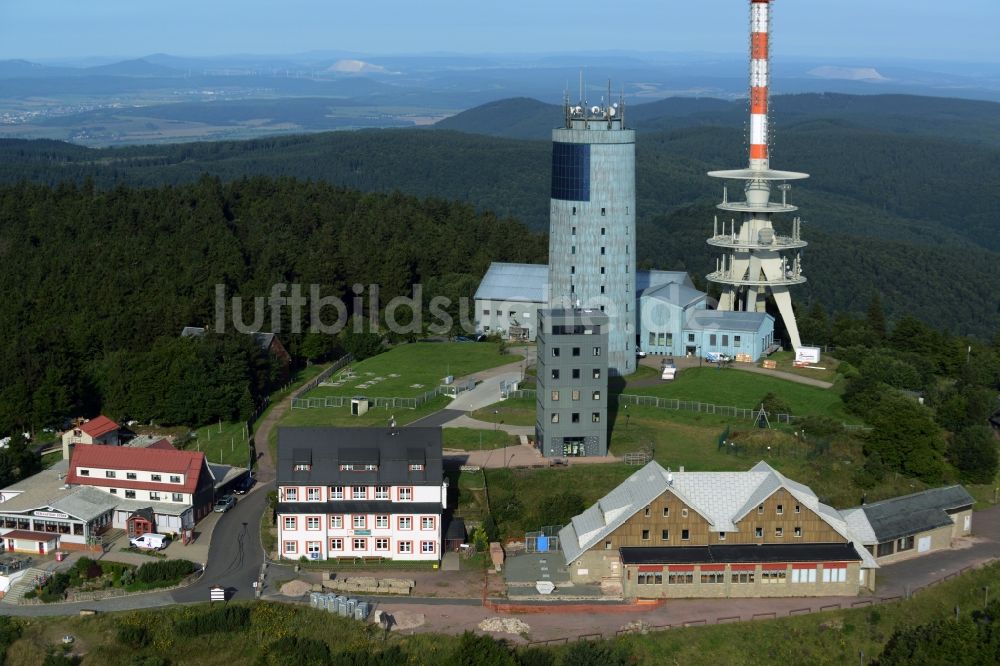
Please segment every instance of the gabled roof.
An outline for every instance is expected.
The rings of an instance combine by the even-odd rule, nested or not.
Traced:
[[[547,301],[548,265],[542,264],[518,264],[493,262],[489,267],[475,294],[475,299],[521,302],[543,303]]]
[[[746,472],[669,472],[653,460],[581,514],[575,517],[559,532],[560,544],[568,564],[599,543],[637,512],[668,491],[706,519],[712,531],[729,532],[738,530],[735,523],[779,489],[784,489],[803,505],[809,508],[849,542],[855,541],[840,513],[821,502],[808,487],[788,479],[762,461]],[[858,544],[858,555],[869,567],[877,566],[865,549]]]
[[[439,486],[443,480],[442,441],[441,429],[416,427],[391,429],[380,427],[281,427],[278,434],[277,485],[430,485]],[[354,465],[363,469],[341,470],[340,465]],[[423,465],[423,469],[410,471],[410,463]],[[365,471],[363,465],[375,465],[378,469]],[[423,457],[418,464],[419,452],[423,452]],[[296,469],[297,464],[309,469]]]
[[[676,306],[683,308],[687,308],[705,299],[707,294],[683,283],[668,283],[651,287],[641,292],[640,298],[651,298]]]
[[[730,331],[757,332],[769,320],[774,321],[770,314],[755,312],[711,310],[695,310],[690,312],[684,325],[685,329],[709,331],[715,330]]]
[[[71,455],[69,473],[66,479],[67,483],[91,486],[129,488],[173,492],[194,493],[197,488],[201,472],[205,466],[205,453],[164,449],[139,449],[133,448],[92,445],[75,447]],[[128,480],[121,474],[114,478],[78,475],[80,467],[121,471],[140,471],[183,475],[184,483],[148,482]]]
[[[102,415],[91,419],[77,428],[91,437],[96,438],[108,433],[120,429],[119,425],[107,417]]]
[[[936,488],[908,495],[875,502],[846,510],[842,513],[848,521],[858,525],[858,535],[863,537],[862,544],[871,545],[953,524],[949,512],[970,509],[975,501],[960,484],[946,487]]]
[[[528,264],[493,262],[488,269],[477,290],[474,299],[479,300],[490,300],[511,302],[546,303],[548,299],[549,266],[545,264]],[[694,286],[688,274],[682,271],[643,270],[636,272],[636,284],[635,289],[637,294],[651,288],[673,284],[692,290]]]

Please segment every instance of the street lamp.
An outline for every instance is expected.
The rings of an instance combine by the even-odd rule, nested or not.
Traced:
[[[498,429],[499,413],[499,409],[495,409],[494,412],[495,417],[494,426],[495,433]]]
[[[628,410],[628,405],[624,405],[625,416],[626,420],[626,431],[628,430],[629,426],[630,415],[627,410]]]

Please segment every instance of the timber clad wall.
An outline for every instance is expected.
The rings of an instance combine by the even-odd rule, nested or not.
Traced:
[[[802,505],[786,489],[779,489],[762,504],[763,509],[755,508],[736,524],[740,532],[727,534],[725,541],[726,544],[771,543],[793,544],[802,543],[845,543],[846,539],[806,506]],[[763,528],[763,537],[756,537],[756,528]],[[796,537],[795,527],[801,528],[801,537]]]

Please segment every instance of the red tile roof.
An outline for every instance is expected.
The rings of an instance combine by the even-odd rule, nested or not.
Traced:
[[[119,429],[119,425],[105,416],[101,415],[92,419],[87,422],[80,425],[79,429],[93,438],[96,438],[113,431]]]
[[[127,447],[105,446],[77,446],[72,451],[67,483],[92,486],[188,493],[194,493],[198,485],[200,475],[205,468],[205,453],[170,449],[152,448],[135,449]],[[140,471],[165,474],[184,474],[183,484],[129,480],[124,478],[125,471]],[[94,469],[116,470],[120,472],[117,478],[82,476],[77,473],[80,467]]]
[[[8,539],[27,540],[49,542],[54,541],[59,535],[55,533],[49,533],[24,530],[12,530],[0,536],[3,539]]]
[[[148,449],[176,450],[172,443],[166,437],[151,444],[144,448]]]

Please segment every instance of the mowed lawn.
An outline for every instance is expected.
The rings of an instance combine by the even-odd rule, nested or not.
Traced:
[[[354,364],[337,373],[328,380],[336,385],[320,386],[303,397],[345,396],[396,397],[410,397],[419,395],[438,387],[446,376],[451,375],[457,378],[499,366],[519,362],[523,357],[515,354],[501,354],[498,343],[418,343],[400,345],[378,355]],[[355,376],[349,378],[348,371]]]
[[[838,389],[823,389],[765,375],[713,366],[709,367],[691,368],[679,372],[676,379],[651,386],[625,386],[623,394],[645,395],[743,408],[758,408],[763,397],[768,393],[772,393],[788,404],[794,415],[801,416],[809,415],[826,416],[843,420],[850,420],[844,409]]]

